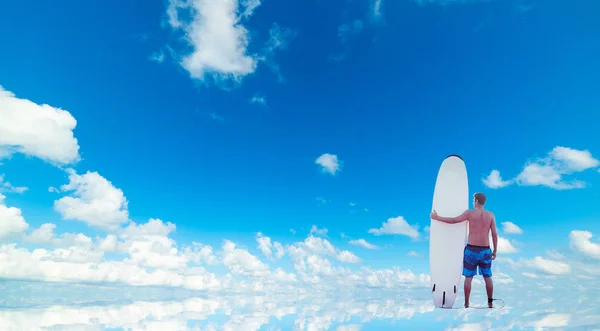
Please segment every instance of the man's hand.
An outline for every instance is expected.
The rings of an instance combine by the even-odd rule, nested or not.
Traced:
[[[496,251],[493,251],[492,254],[492,260],[495,260],[496,256]]]
[[[438,220],[438,216],[435,210],[433,210],[430,214],[430,218],[436,220]]]

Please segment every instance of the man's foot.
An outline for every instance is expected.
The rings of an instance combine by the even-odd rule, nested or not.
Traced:
[[[488,298],[488,306],[489,308],[493,308],[493,303],[492,305],[493,300],[492,298]]]
[[[469,307],[469,303],[467,302],[465,302],[464,307],[467,308]]]

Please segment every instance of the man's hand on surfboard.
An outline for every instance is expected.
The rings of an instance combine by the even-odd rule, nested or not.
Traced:
[[[438,220],[438,216],[435,210],[433,210],[430,214],[430,218],[436,220]]]

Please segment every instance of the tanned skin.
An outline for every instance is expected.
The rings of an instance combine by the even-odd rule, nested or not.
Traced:
[[[496,259],[496,254],[498,238],[497,233],[495,216],[492,212],[484,210],[483,205],[479,203],[475,197],[473,200],[474,209],[467,210],[457,217],[444,217],[437,215],[435,209],[430,216],[432,219],[447,223],[452,224],[468,221],[469,231],[468,243],[472,245],[481,246],[489,246],[489,231],[491,230],[493,245],[492,260]],[[471,288],[472,277],[465,277],[464,287],[465,297],[465,307],[469,307],[469,300]],[[483,277],[486,285],[486,291],[489,298],[493,298],[493,283],[491,277]],[[492,308],[492,303],[488,302],[489,308]]]

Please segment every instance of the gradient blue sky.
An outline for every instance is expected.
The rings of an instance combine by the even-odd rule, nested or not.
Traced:
[[[60,269],[64,261],[91,262],[130,260],[150,272],[165,266],[170,255],[195,241],[210,246],[219,261],[213,266],[217,276],[255,269],[256,265],[233,264],[221,254],[224,239],[231,240],[242,255],[249,253],[272,268],[295,274],[300,260],[268,258],[260,247],[256,232],[281,244],[287,257],[290,245],[304,242],[305,263],[329,263],[358,272],[364,267],[375,270],[408,269],[416,275],[428,275],[427,230],[435,177],[443,157],[458,153],[466,160],[471,192],[482,191],[488,195],[488,208],[496,213],[504,247],[499,247],[499,265],[505,258],[507,278],[546,269],[544,264],[566,259],[582,263],[600,257],[599,232],[600,140],[594,138],[600,118],[600,45],[597,2],[537,1],[410,1],[363,0],[349,1],[293,1],[199,2],[198,10],[179,1],[138,1],[3,3],[0,7],[0,116],[0,153],[4,210],[28,225],[3,224],[2,245],[14,243],[31,255],[32,263],[42,261],[32,250],[41,246]],[[144,224],[155,218],[161,220],[152,232],[126,233],[125,226]],[[4,278],[48,279],[43,271],[21,274],[6,271]],[[48,222],[56,225],[51,236],[32,233]],[[100,243],[111,235],[119,238],[122,248]],[[62,233],[83,233],[92,243],[65,237]],[[509,221],[522,231],[510,231],[503,224]],[[69,182],[80,191],[60,190]],[[361,238],[377,250],[355,244]],[[150,248],[156,241],[166,245],[164,249]],[[376,235],[386,223],[390,233]],[[59,117],[53,110],[60,108],[67,112]],[[99,177],[78,177],[95,171]],[[507,269],[520,262],[511,275]],[[76,127],[68,126],[71,115]]]

